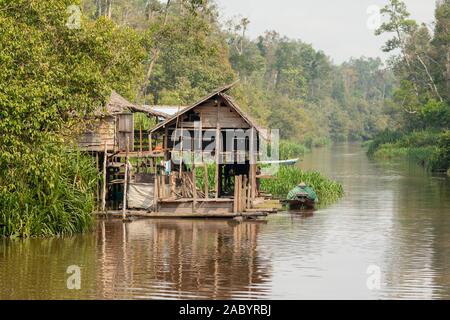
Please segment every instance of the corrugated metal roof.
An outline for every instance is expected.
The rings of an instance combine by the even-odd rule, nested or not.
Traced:
[[[96,116],[104,116],[130,112],[141,112],[157,117],[161,118],[166,119],[171,115],[154,109],[149,106],[139,106],[132,103],[127,100],[119,94],[116,91],[112,90],[110,98],[106,106],[97,109],[95,113]]]

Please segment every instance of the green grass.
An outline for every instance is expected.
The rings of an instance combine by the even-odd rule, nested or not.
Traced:
[[[78,152],[70,152],[56,148],[51,150],[39,151],[35,157],[41,161],[27,167],[19,163],[16,168],[10,168],[0,173],[0,237],[22,238],[38,236],[55,236],[70,235],[92,230],[94,218],[92,214],[95,208],[95,195],[98,177],[93,159]],[[43,155],[46,158],[38,158]]]
[[[301,182],[305,182],[315,190],[319,198],[321,205],[328,205],[334,203],[342,197],[344,193],[343,186],[340,184],[325,177],[318,172],[307,172],[295,167],[281,166],[275,178],[271,179],[263,179],[261,183],[261,189],[279,198],[285,199],[289,191]]]

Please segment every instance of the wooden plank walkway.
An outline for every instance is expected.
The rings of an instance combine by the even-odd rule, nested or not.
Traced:
[[[137,211],[129,210],[125,213],[127,218],[133,217],[144,218],[170,218],[197,219],[212,218],[221,219],[246,218],[253,218],[264,217],[274,212],[266,211],[261,211],[261,210],[253,212],[235,213],[181,213],[157,212]],[[109,216],[121,218],[122,216],[122,211],[109,211],[106,213],[101,212],[97,212],[94,214],[101,216]]]

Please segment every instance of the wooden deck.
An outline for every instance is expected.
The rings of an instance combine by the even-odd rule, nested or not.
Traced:
[[[220,213],[220,214],[211,212],[209,213],[185,213],[163,212],[157,212],[137,211],[129,210],[125,213],[127,218],[166,218],[189,219],[203,219],[207,218],[222,219],[227,219],[240,218],[249,219],[263,217],[267,216],[272,212],[268,211],[261,211],[238,213]],[[118,218],[122,218],[122,211],[108,211],[107,213],[97,212],[96,215],[103,216],[109,216]]]
[[[164,153],[163,152],[145,151],[140,152],[138,151],[132,151],[134,152],[129,152],[128,155],[129,158],[162,158],[164,157]],[[119,158],[125,158],[127,155],[127,153],[123,151],[119,152],[118,152],[112,157]]]

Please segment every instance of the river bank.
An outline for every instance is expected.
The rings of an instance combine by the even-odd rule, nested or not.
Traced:
[[[369,141],[364,144],[367,148],[367,154],[371,157],[381,160],[392,160],[396,159],[411,160],[431,171],[436,172],[450,172],[450,131],[415,131],[405,134],[398,132],[385,132],[376,137],[374,140]]]

